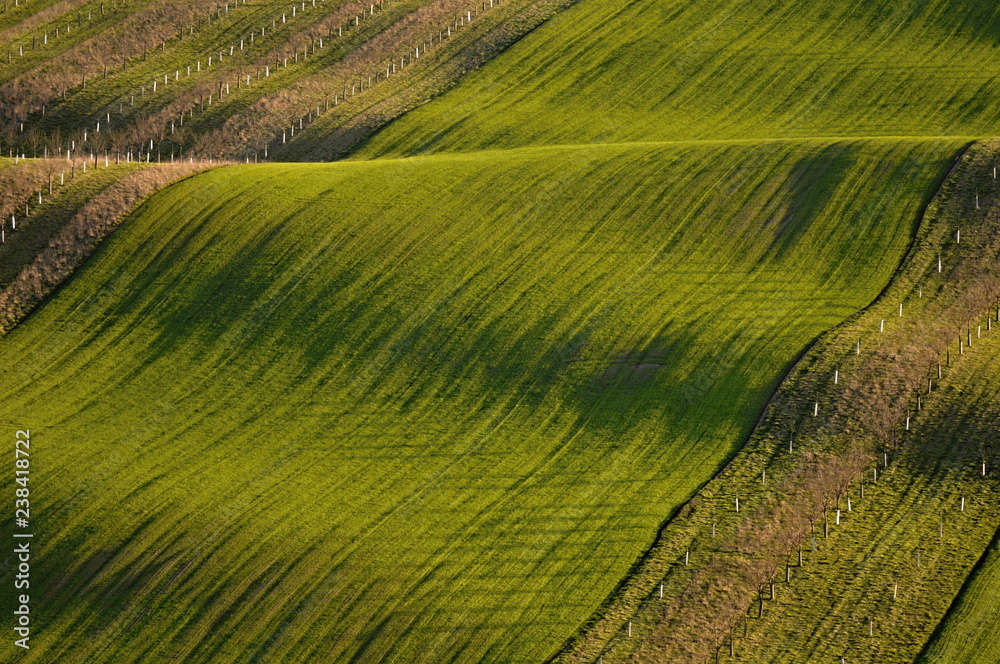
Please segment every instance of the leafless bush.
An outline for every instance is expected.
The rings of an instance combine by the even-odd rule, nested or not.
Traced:
[[[29,33],[38,27],[47,24],[57,17],[66,15],[69,21],[68,13],[84,4],[90,0],[63,0],[37,12],[34,12],[18,23],[10,27],[0,31],[0,43],[12,41],[17,35]]]
[[[298,81],[253,103],[245,110],[229,118],[218,132],[228,154],[235,154],[249,145],[263,145],[277,136],[307,109],[327,102],[351,86],[351,82],[364,80],[367,87],[368,77],[384,77],[387,66],[402,53],[410,54],[414,44],[421,44],[433,34],[437,40],[440,29],[464,9],[474,5],[466,0],[436,0],[409,13],[373,38],[352,51],[339,63]],[[351,5],[322,25],[322,29],[333,28],[357,13],[359,9]],[[268,64],[280,61],[281,52],[272,52],[256,64],[261,68]],[[317,36],[305,31],[296,45],[300,52],[305,43],[311,43]]]
[[[93,80],[106,72],[121,69],[126,61],[142,55],[150,48],[176,36],[193,23],[197,16],[204,15],[205,3],[201,0],[161,0],[132,13],[101,34],[85,41],[29,70],[0,86],[0,116],[16,121],[40,110],[44,104],[62,95],[63,91],[81,84],[84,79]]]
[[[30,160],[12,168],[0,172],[0,218],[7,220],[11,215],[22,216],[24,203],[31,198],[35,193],[43,188],[47,182],[51,167],[50,160]]]
[[[141,200],[172,182],[207,168],[204,163],[181,163],[147,168],[124,177],[90,200],[73,216],[68,225],[30,265],[26,266],[14,281],[0,293],[0,331],[5,333],[11,329],[89,257],[100,242],[114,231],[127,215]]]
[[[632,655],[633,662],[702,662],[720,653],[727,643],[733,644],[736,628],[745,620],[752,603],[756,600],[758,617],[762,616],[769,588],[773,588],[783,564],[788,576],[793,558],[816,525],[847,491],[850,485],[873,460],[869,445],[855,440],[842,455],[806,453],[797,466],[758,509],[740,523],[734,536],[719,547],[719,551],[707,565],[696,571],[691,580],[677,598],[667,604],[653,633]]]

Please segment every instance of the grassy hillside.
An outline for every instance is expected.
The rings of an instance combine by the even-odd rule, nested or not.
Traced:
[[[982,566],[971,580],[958,602],[952,609],[941,630],[919,662],[947,664],[957,663],[972,664],[986,664],[997,661],[1000,656],[997,645],[996,630],[1000,617],[1000,550],[995,539]]]
[[[550,655],[606,597],[652,540],[660,524],[745,438],[784,370],[812,339],[868,303],[880,291],[906,250],[918,211],[959,146],[950,141],[885,141],[826,143],[804,141],[742,145],[550,148],[397,161],[225,168],[183,181],[150,200],[63,290],[0,342],[0,422],[32,431],[32,483],[41,584],[34,592],[39,629],[23,662],[536,661]]]
[[[234,2],[229,11],[192,0],[108,2],[38,0],[37,15],[19,8],[0,14],[0,37],[10,49],[0,80],[3,151],[45,155],[131,154],[128,162],[177,155],[329,160],[411,107],[347,163],[226,167],[183,181],[147,201],[84,269],[0,343],[0,423],[32,432],[35,634],[23,662],[489,662],[698,661],[736,640],[737,658],[908,661],[919,652],[996,530],[994,485],[969,475],[978,418],[996,414],[990,338],[950,366],[879,482],[751,621],[756,559],[778,560],[759,540],[802,516],[775,508],[827,500],[835,482],[872,469],[871,428],[849,405],[878,402],[871,378],[894,380],[930,357],[912,339],[937,335],[970,274],[954,268],[974,241],[948,246],[959,225],[987,220],[972,195],[995,195],[994,153],[974,152],[976,179],[945,190],[911,247],[918,216],[968,138],[993,133],[1000,9],[983,2],[552,0],[449,0]],[[110,170],[68,186],[0,254],[23,263],[65,227]],[[976,579],[950,620],[970,622],[987,610]],[[813,346],[775,402],[765,405],[798,356]],[[945,626],[932,653],[954,652],[954,627]],[[908,272],[882,292],[909,247]],[[707,486],[760,422],[752,443]],[[952,520],[955,497],[968,498],[969,511]],[[24,205],[22,192],[3,198],[4,210]],[[903,594],[887,602],[887,572]],[[738,493],[744,511],[727,511]]]
[[[825,0],[709,1],[612,0],[581,2],[560,14],[449,94],[410,113],[377,136],[361,154],[366,157],[546,144],[775,138],[779,137],[991,135],[996,127],[992,101],[998,98],[1000,10],[995,3],[930,0],[923,2]]]
[[[754,662],[805,661],[847,653],[850,661],[913,662],[998,529],[1000,439],[994,425],[1000,418],[1000,399],[996,377],[1000,371],[1000,345],[997,333],[1000,275],[994,266],[1000,245],[1000,187],[991,172],[999,151],[995,142],[977,144],[927,211],[930,230],[885,299],[858,323],[861,330],[873,330],[881,318],[890,326],[875,353],[884,355],[866,370],[849,366],[851,330],[844,331],[826,352],[827,375],[831,362],[841,367],[842,378],[856,371],[865,377],[837,393],[837,388],[822,390],[825,400],[838,400],[839,428],[850,437],[859,434],[859,395],[869,393],[881,375],[912,373],[915,379],[906,387],[904,404],[911,421],[908,433],[899,413],[900,450],[856,513],[847,516],[812,562],[779,597],[744,648]],[[819,434],[801,437],[803,447],[812,447]],[[893,313],[900,301],[904,302],[903,322]],[[868,637],[867,621],[873,621],[873,635]],[[935,363],[945,366],[938,380]],[[990,662],[988,647],[979,654]],[[857,501],[857,483],[851,490]],[[819,392],[822,379],[813,383]]]
[[[996,326],[1000,321],[1000,273],[995,266],[1000,244],[1000,188],[992,175],[998,145],[984,143],[973,146],[929,208],[907,261],[890,286],[870,309],[822,338],[785,381],[745,449],[672,520],[642,564],[593,621],[561,652],[558,662],[703,662],[721,654],[726,661],[777,662],[849,661],[910,663],[918,656],[1000,525],[995,506],[1000,498],[997,375],[1000,357]],[[988,617],[992,608],[969,589],[958,620],[968,626]],[[954,624],[950,647],[977,633]]]

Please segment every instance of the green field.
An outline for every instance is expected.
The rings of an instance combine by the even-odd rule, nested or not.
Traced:
[[[970,664],[988,664],[996,661],[1000,656],[996,632],[1000,619],[1000,551],[995,540],[982,566],[976,573],[967,587],[925,655],[918,661],[922,663],[947,664],[957,663]]]
[[[993,135],[996,124],[992,101],[998,98],[1000,7],[988,2],[876,0],[872,2],[763,0],[662,1],[609,0],[582,2],[565,11],[447,95],[408,114],[378,135],[360,154],[367,157],[550,144],[779,138],[790,137]]]
[[[901,302],[933,323],[937,296],[955,298],[972,273],[954,270],[967,251],[982,250],[986,213],[998,215],[994,151],[973,149],[975,172],[963,170],[928,204],[966,144],[992,132],[1000,89],[1000,8],[984,2],[582,0],[533,30],[560,2],[505,1],[373,92],[311,115],[313,107],[452,21],[463,2],[419,0],[387,3],[343,39],[201,107],[201,98],[290,48],[340,2],[308,8],[300,22],[272,30],[246,53],[125,103],[133,87],[221,47],[282,8],[269,0],[199,24],[196,31],[58,99],[45,74],[66,69],[35,49],[0,76],[12,106],[50,101],[30,113],[29,132],[3,125],[6,144],[52,151],[110,113],[112,125],[87,149],[146,146],[243,157],[272,140],[272,156],[328,159],[413,106],[345,163],[229,166],[185,180],[150,198],[70,281],[0,342],[0,424],[32,431],[33,635],[24,663],[236,662],[575,662],[680,661],[708,637],[665,610],[713,555],[733,555],[730,537],[771,494],[762,478],[792,473],[784,436],[795,421],[803,458],[841,448],[856,425],[827,382],[834,367],[872,378],[868,343],[907,358],[914,338],[875,331]],[[859,508],[739,637],[739,660],[908,662],[921,651],[996,529],[994,484],[969,477],[978,417],[995,417],[996,348],[980,342],[951,369],[888,476]],[[989,640],[993,563],[987,562],[939,631],[926,656],[957,662]],[[71,210],[93,192],[83,180],[36,227],[1,250],[3,280],[40,249]],[[87,58],[84,39],[107,39],[118,24],[106,16],[50,48]],[[970,499],[966,525],[933,542],[942,513],[961,495]],[[908,585],[899,604],[885,604],[887,569]],[[152,0],[113,9],[115,18],[170,4]],[[0,29],[16,29],[25,12],[0,13]],[[881,631],[868,638],[859,621],[875,615]],[[183,133],[167,134],[178,112],[189,112]],[[659,646],[677,620],[676,652]],[[740,517],[726,512],[737,490],[745,500]],[[902,553],[928,551],[918,571]],[[823,399],[823,417],[806,417],[815,400]],[[959,226],[968,232],[964,244],[948,245]],[[5,465],[0,480],[12,487],[13,467]],[[276,143],[294,125],[295,141]]]
[[[895,269],[909,241],[916,215],[958,146],[953,142],[869,141],[829,145],[810,142],[688,148],[637,146],[544,149],[380,162],[222,169],[184,181],[153,198],[56,297],[0,343],[4,375],[0,421],[33,431],[36,524],[48,581],[37,596],[40,632],[24,662],[253,661],[537,661],[552,653],[609,593],[652,539],[665,516],[713,473],[744,439],[786,367],[811,340],[870,301]]]

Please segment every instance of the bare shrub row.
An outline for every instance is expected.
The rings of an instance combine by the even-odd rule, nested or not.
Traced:
[[[127,216],[142,200],[171,183],[208,168],[207,164],[200,161],[150,167],[127,175],[87,202],[73,217],[67,226],[0,294],[0,332],[7,333],[45,299],[88,258],[102,241],[115,230]]]

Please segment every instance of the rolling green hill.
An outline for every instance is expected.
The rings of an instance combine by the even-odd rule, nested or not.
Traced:
[[[972,139],[993,133],[1000,10],[987,2],[581,0],[536,29],[564,1],[303,3],[287,26],[272,0],[233,5],[231,13],[181,0],[135,0],[83,21],[96,3],[54,3],[52,28],[74,9],[78,28],[37,46],[41,23],[22,11],[0,14],[0,29],[13,47],[31,43],[0,75],[7,150],[173,153],[324,160],[415,105],[347,162],[224,167],[176,184],[146,202],[94,259],[0,344],[0,423],[31,431],[36,633],[21,662],[538,662],[665,657],[660,639],[676,617],[653,600],[654,584],[666,578],[668,606],[707,561],[678,558],[739,486],[746,503],[741,518],[717,522],[728,538],[756,516],[765,470],[776,481],[788,470],[764,407],[791,370],[778,401],[798,418],[840,356],[818,355],[813,343],[892,315],[872,308],[909,250],[956,228],[917,221],[956,156]],[[898,661],[918,652],[994,528],[986,517],[951,562],[939,550],[929,566],[909,578],[922,589],[941,582],[932,600],[883,621],[899,630],[867,642],[852,612],[881,605],[870,587],[887,559],[864,552],[869,537],[899,547],[938,524],[928,492],[954,498],[958,480],[950,453],[970,455],[963,428],[993,402],[989,389],[978,390],[994,365],[953,377],[951,399],[928,406],[921,445],[893,466],[898,487],[888,482],[833,537],[842,548],[809,567],[739,643],[768,660],[833,657],[846,651]],[[982,598],[989,565],[941,632],[938,651],[955,653],[954,635],[989,608]],[[949,210],[948,225],[978,212],[988,164],[977,162],[976,211],[970,190]],[[830,453],[845,439],[815,423],[805,456]],[[169,22],[117,44],[119,32],[169,12]],[[681,653],[709,636],[708,627],[683,640]],[[671,570],[658,577],[644,567],[651,560]]]
[[[994,106],[998,96],[1000,10],[995,3],[947,0],[854,2],[846,0],[797,2],[786,0],[712,0],[707,2],[610,0],[582,2],[563,12],[445,96],[418,109],[384,130],[359,154],[365,157],[548,144],[863,136],[985,136],[996,132]]]
[[[745,446],[723,470],[693,496],[663,530],[639,566],[553,661],[559,664],[590,662],[694,663],[712,660],[792,663],[836,660],[911,663],[918,657],[1000,526],[995,506],[1000,498],[997,375],[1000,366],[997,326],[1000,322],[1000,273],[995,266],[1000,247],[1000,187],[992,171],[999,149],[996,140],[979,142],[967,150],[925,212],[910,252],[889,286],[871,306],[818,340],[783,382]],[[965,626],[990,619],[991,604],[972,590],[959,604],[950,638],[952,651]]]
[[[606,597],[652,540],[663,519],[718,468],[747,435],[782,374],[811,340],[869,302],[892,274],[908,245],[916,217],[959,146],[955,142],[886,140],[830,144],[806,141],[742,145],[549,148],[391,161],[225,168],[183,181],[148,201],[57,296],[0,342],[0,422],[32,430],[32,482],[43,583],[34,596],[40,629],[21,662],[538,661],[554,652]]]
[[[1000,616],[1000,556],[997,541],[993,542],[982,566],[978,569],[944,623],[941,631],[919,662],[947,664],[960,662],[966,664],[986,664],[997,661],[999,656],[996,635],[996,629]]]

